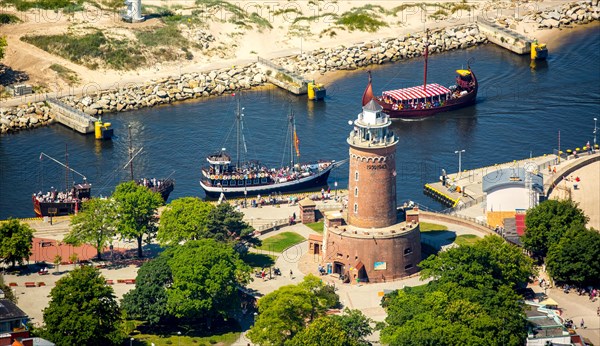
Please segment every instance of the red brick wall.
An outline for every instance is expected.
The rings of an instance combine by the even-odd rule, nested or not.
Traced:
[[[414,274],[418,271],[418,264],[421,259],[420,229],[417,226],[413,231],[391,238],[377,238],[373,239],[363,238],[355,238],[350,235],[327,232],[327,252],[323,260],[324,264],[337,262],[344,263],[346,272],[350,267],[354,267],[359,261],[363,263],[368,277],[369,282],[384,282],[394,280]],[[375,262],[386,262],[386,270],[374,270],[374,266]],[[352,279],[356,271],[350,273]],[[372,234],[377,236],[377,231]],[[405,250],[410,250],[406,255]],[[413,267],[407,268],[408,265]]]
[[[395,159],[396,145],[383,148],[364,148],[350,147],[348,206],[348,223],[361,228],[380,228],[392,225],[397,222],[396,201],[396,194]],[[358,207],[355,214],[355,203]],[[354,192],[358,187],[358,194]],[[358,171],[358,180],[355,178]]]

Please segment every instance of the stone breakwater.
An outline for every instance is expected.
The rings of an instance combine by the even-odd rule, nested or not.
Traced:
[[[287,69],[300,74],[319,72],[323,73],[334,70],[353,70],[358,68],[376,64],[381,64],[421,56],[424,51],[424,33],[417,33],[395,38],[378,39],[346,47],[339,47],[319,50],[295,56],[275,59],[275,63]],[[477,25],[473,24],[468,26],[454,27],[431,31],[429,39],[429,52],[434,53],[467,48],[487,42],[486,36],[480,34]]]
[[[500,17],[495,19],[495,22],[512,29],[516,29],[520,23],[535,23],[537,29],[570,28],[574,25],[587,24],[600,19],[600,0],[586,0],[566,3],[554,8],[543,11],[533,11],[519,18],[509,17]]]

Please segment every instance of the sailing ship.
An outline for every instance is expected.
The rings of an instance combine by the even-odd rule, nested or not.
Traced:
[[[426,33],[424,57],[424,80],[423,85],[400,89],[384,91],[381,96],[374,96],[372,88],[372,77],[370,71],[368,71],[369,77],[368,83],[362,98],[362,105],[365,106],[372,100],[379,104],[390,117],[406,120],[419,120],[440,113],[466,107],[475,103],[478,89],[478,83],[475,75],[471,69],[469,62],[467,62],[467,69],[461,69],[457,70],[456,84],[449,87],[449,88],[435,83],[427,84],[427,74],[429,29]]]
[[[86,176],[69,167],[68,160],[68,148],[66,148],[65,155],[65,164],[42,152],[40,155],[40,161],[45,157],[57,163],[65,168],[65,185],[67,189],[64,191],[59,191],[53,188],[45,193],[40,192],[32,194],[32,200],[35,213],[37,217],[70,215],[76,213],[79,209],[82,203],[91,197],[91,184],[87,182]],[[83,183],[74,183],[69,190],[69,177],[70,171],[82,177]]]
[[[313,191],[327,185],[327,180],[332,169],[340,164],[333,160],[308,163],[299,163],[299,141],[296,130],[293,110],[288,117],[288,129],[289,147],[290,161],[289,166],[277,168],[269,168],[263,165],[258,161],[245,161],[240,158],[242,147],[246,153],[245,137],[242,132],[243,128],[243,113],[238,99],[235,121],[237,138],[236,147],[236,160],[232,161],[232,157],[223,147],[220,151],[207,156],[208,165],[201,169],[202,175],[200,185],[209,199],[237,196],[245,196],[268,195],[274,193]]]
[[[148,178],[143,178],[136,180],[134,178],[134,171],[133,164],[134,158],[142,152],[143,148],[140,148],[134,155],[134,150],[132,145],[131,126],[130,124],[128,128],[129,138],[129,160],[123,168],[125,169],[128,165],[130,169],[130,177],[131,181],[135,181],[138,185],[148,187],[151,191],[160,193],[161,196],[165,202],[168,200],[170,194],[174,189],[174,180],[169,177],[164,179]]]

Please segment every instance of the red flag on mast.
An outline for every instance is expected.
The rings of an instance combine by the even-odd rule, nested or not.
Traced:
[[[296,132],[294,129],[294,143],[297,157],[298,156],[300,156],[299,147],[299,140]]]

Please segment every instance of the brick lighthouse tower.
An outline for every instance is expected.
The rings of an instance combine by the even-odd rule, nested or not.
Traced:
[[[380,228],[390,226],[397,223],[396,196],[396,166],[395,161],[397,138],[389,128],[391,121],[387,114],[383,113],[380,105],[372,101],[363,107],[363,111],[354,122],[354,130],[347,139],[349,146],[349,173],[348,224],[364,228]]]
[[[354,284],[364,282],[384,282],[398,279],[416,272],[421,256],[419,219],[417,210],[405,211],[400,218],[396,206],[396,146],[399,138],[390,130],[391,121],[388,115],[382,112],[382,107],[371,100],[363,109],[354,122],[354,129],[346,140],[349,145],[349,175],[348,202],[346,210],[325,213],[323,244],[323,264],[329,273],[338,273],[343,282]]]

